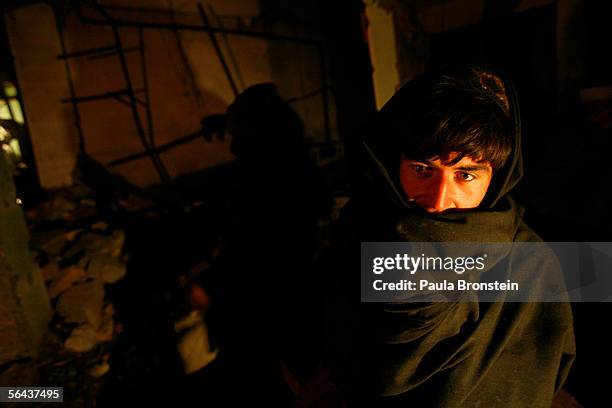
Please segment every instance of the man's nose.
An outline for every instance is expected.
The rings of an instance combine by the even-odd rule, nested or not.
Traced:
[[[440,212],[451,208],[452,201],[450,196],[451,194],[450,190],[451,188],[449,180],[444,175],[440,175],[433,178],[429,195],[428,211],[433,212]]]

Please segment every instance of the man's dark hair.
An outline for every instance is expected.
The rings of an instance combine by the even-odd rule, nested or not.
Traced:
[[[454,165],[464,157],[469,157],[476,161],[489,162],[494,171],[500,169],[511,155],[514,144],[514,135],[510,118],[502,96],[491,88],[495,87],[495,82],[481,80],[474,72],[474,78],[461,79],[445,76],[440,77],[419,102],[414,105],[410,117],[410,136],[402,140],[399,147],[407,158],[421,160],[433,158],[442,160],[446,165]],[[450,161],[450,154],[453,152],[460,153]]]

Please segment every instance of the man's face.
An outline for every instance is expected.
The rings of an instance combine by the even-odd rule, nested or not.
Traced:
[[[450,166],[444,165],[440,159],[419,161],[402,157],[399,172],[400,179],[403,189],[409,200],[413,200],[422,208],[431,213],[437,213],[451,209],[470,209],[478,207],[484,198],[490,184],[492,176],[492,166],[487,162],[477,162],[469,157],[465,157],[455,164]],[[458,154],[452,153],[445,162],[451,161]]]

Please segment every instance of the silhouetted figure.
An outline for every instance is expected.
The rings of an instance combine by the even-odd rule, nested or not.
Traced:
[[[317,219],[331,208],[331,199],[315,166],[310,159],[304,141],[304,126],[297,113],[279,97],[273,84],[259,84],[246,89],[228,109],[226,119],[227,128],[232,138],[231,149],[237,158],[238,175],[232,194],[230,213],[232,224],[205,286],[211,294],[218,326],[210,328],[221,336],[219,365],[224,367],[221,371],[234,373],[236,387],[242,391],[227,398],[244,398],[282,404],[290,402],[292,395],[282,376],[283,365],[299,378],[307,376],[317,362],[311,355],[317,355],[317,328],[320,321],[320,303],[313,290],[312,265],[316,250]],[[218,116],[214,122],[219,125]]]

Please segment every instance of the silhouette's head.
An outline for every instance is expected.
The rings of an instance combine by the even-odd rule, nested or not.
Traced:
[[[294,154],[303,144],[303,124],[296,112],[278,95],[275,85],[270,83],[262,83],[250,87],[240,94],[227,110],[227,124],[228,130],[232,137],[231,146],[231,152],[240,159],[281,159],[285,156]]]

